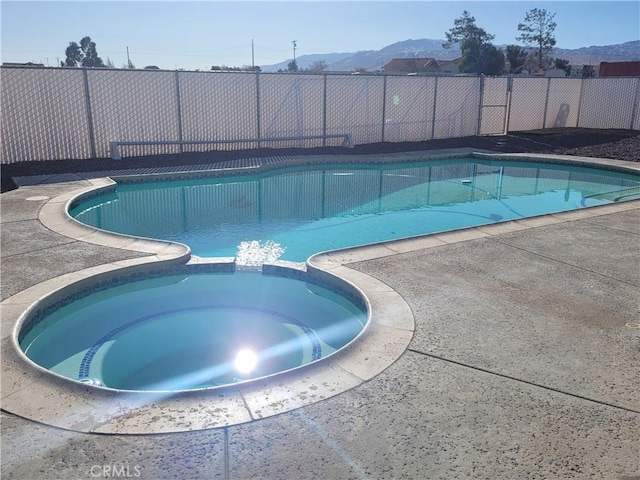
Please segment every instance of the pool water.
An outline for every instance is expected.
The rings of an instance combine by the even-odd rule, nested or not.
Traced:
[[[236,256],[272,260],[276,258],[302,262],[314,253],[517,219],[640,198],[640,176],[598,169],[540,163],[468,159],[391,164],[307,166],[303,168],[284,168],[253,175],[241,175],[193,180],[119,184],[114,192],[75,206],[70,213],[79,221],[109,231],[180,242],[189,245],[194,254],[205,257]]]
[[[288,277],[268,275],[259,272],[209,273],[177,274],[129,282],[88,294],[57,309],[20,334],[19,344],[29,359],[53,372],[75,380],[122,390],[153,390],[164,391],[187,390],[233,384],[297,368],[329,356],[356,338],[368,321],[365,305],[325,286]]]

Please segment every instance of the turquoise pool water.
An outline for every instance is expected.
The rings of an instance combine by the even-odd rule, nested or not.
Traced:
[[[110,231],[186,243],[199,257],[238,256],[254,261],[281,259],[301,262],[318,252],[386,241],[640,198],[640,176],[592,168],[525,162],[503,162],[468,158],[455,160],[363,165],[330,165],[275,169],[258,174],[188,180],[119,184],[114,192],[75,206],[70,213],[81,222]]]
[[[265,275],[257,272],[210,273],[182,273],[128,282],[83,295],[80,291],[76,299],[56,309],[33,324],[22,328],[19,338],[20,347],[31,360],[57,374],[79,381],[124,390],[171,391],[215,387],[237,383],[293,369],[327,357],[353,340],[363,329],[368,319],[363,300],[316,283],[282,276]]]

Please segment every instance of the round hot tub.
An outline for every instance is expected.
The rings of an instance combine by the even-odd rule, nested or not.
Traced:
[[[149,391],[178,391],[227,386],[296,369],[328,357],[354,340],[366,327],[368,316],[366,301],[361,292],[347,282],[318,280],[305,272],[283,268],[272,274],[253,271],[224,272],[193,265],[162,274],[131,274],[79,287],[69,286],[46,305],[33,309],[23,319],[18,331],[18,344],[27,357],[38,365],[58,375],[84,383],[120,390]]]

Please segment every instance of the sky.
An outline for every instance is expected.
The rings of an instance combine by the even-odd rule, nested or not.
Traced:
[[[495,36],[494,45],[517,44],[518,26],[530,9],[539,8],[555,14],[557,47],[571,49],[594,45],[611,45],[640,39],[640,1],[544,1],[534,2],[522,0],[486,1],[317,1],[147,1],[23,1],[0,1],[0,57],[3,62],[33,62],[55,67],[65,56],[65,50],[71,40],[79,43],[82,37],[89,36],[96,43],[98,54],[106,62],[108,58],[119,69],[127,63],[127,54],[137,68],[154,65],[163,69],[208,70],[214,65],[238,66],[275,64],[293,59],[293,41],[296,41],[296,57],[308,54],[377,50],[402,40],[423,38],[442,39],[465,9],[475,17],[477,25]]]

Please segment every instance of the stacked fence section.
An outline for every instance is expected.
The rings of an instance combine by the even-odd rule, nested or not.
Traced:
[[[433,139],[462,137],[476,135],[478,127],[481,77],[438,77],[436,97],[435,125]]]
[[[19,161],[50,159],[83,158],[91,158],[93,154],[91,149],[89,128],[90,124],[87,119],[87,97],[82,70],[44,69],[3,69],[0,76],[1,86],[2,125],[0,138],[2,143],[2,163],[13,163]]]
[[[257,83],[255,74],[230,74],[195,72],[180,72],[178,76],[181,113],[182,137],[184,141],[197,141],[212,140],[229,142],[216,145],[206,145],[188,144],[184,145],[184,151],[203,151],[215,149],[242,149],[258,147],[254,142],[244,142],[236,143],[237,140],[258,138],[259,134],[257,111]]]
[[[178,139],[178,115],[175,91],[174,76],[173,72],[150,72],[131,70],[87,70],[90,95],[90,106],[98,157],[109,157],[109,141],[148,142],[155,142]],[[137,155],[167,153],[177,153],[176,147],[148,146],[127,146],[126,155]]]
[[[482,91],[481,99],[482,103],[482,107],[480,111],[479,125],[478,134],[483,135],[506,134],[506,121],[508,94],[508,84],[509,78],[505,77],[497,77],[495,78],[485,78],[481,87]]]
[[[546,94],[549,84],[549,79],[531,78],[513,78],[509,110],[508,127],[509,131],[521,131],[541,129],[544,128]]]
[[[318,75],[271,76],[263,75],[259,77],[259,97],[260,133],[262,138],[284,138],[325,135],[324,115],[325,95],[324,89],[326,77]],[[323,139],[311,139],[309,140],[274,141],[261,142],[263,147],[275,148],[298,147],[315,147],[324,145]]]
[[[446,77],[414,75],[278,74],[91,69],[29,68],[3,67],[0,71],[2,111],[1,140],[2,163],[66,159],[104,158],[111,154],[110,142],[135,143],[118,146],[122,157],[142,155],[238,149],[337,146],[345,141],[339,135],[350,135],[354,144],[368,144],[382,142],[407,142],[564,127],[640,129],[640,78],[612,78]]]
[[[363,144],[380,142],[382,138],[382,123],[384,98],[383,94],[384,86],[384,77],[378,76],[335,75],[327,77],[326,109],[327,113],[327,134],[332,135],[350,133],[355,144]]]
[[[435,98],[436,77],[422,77],[390,76],[386,78],[384,108],[385,112],[383,136],[382,141],[390,142],[419,141],[432,139],[434,134]]]
[[[582,81],[581,79],[562,78],[550,78],[548,82],[548,91],[545,97],[545,103],[546,107],[543,128],[557,128],[574,127],[578,126],[580,100]]]
[[[582,99],[580,110],[579,127],[588,128],[612,128],[627,129],[638,128],[638,95],[640,78],[595,78],[584,82],[583,86]]]

